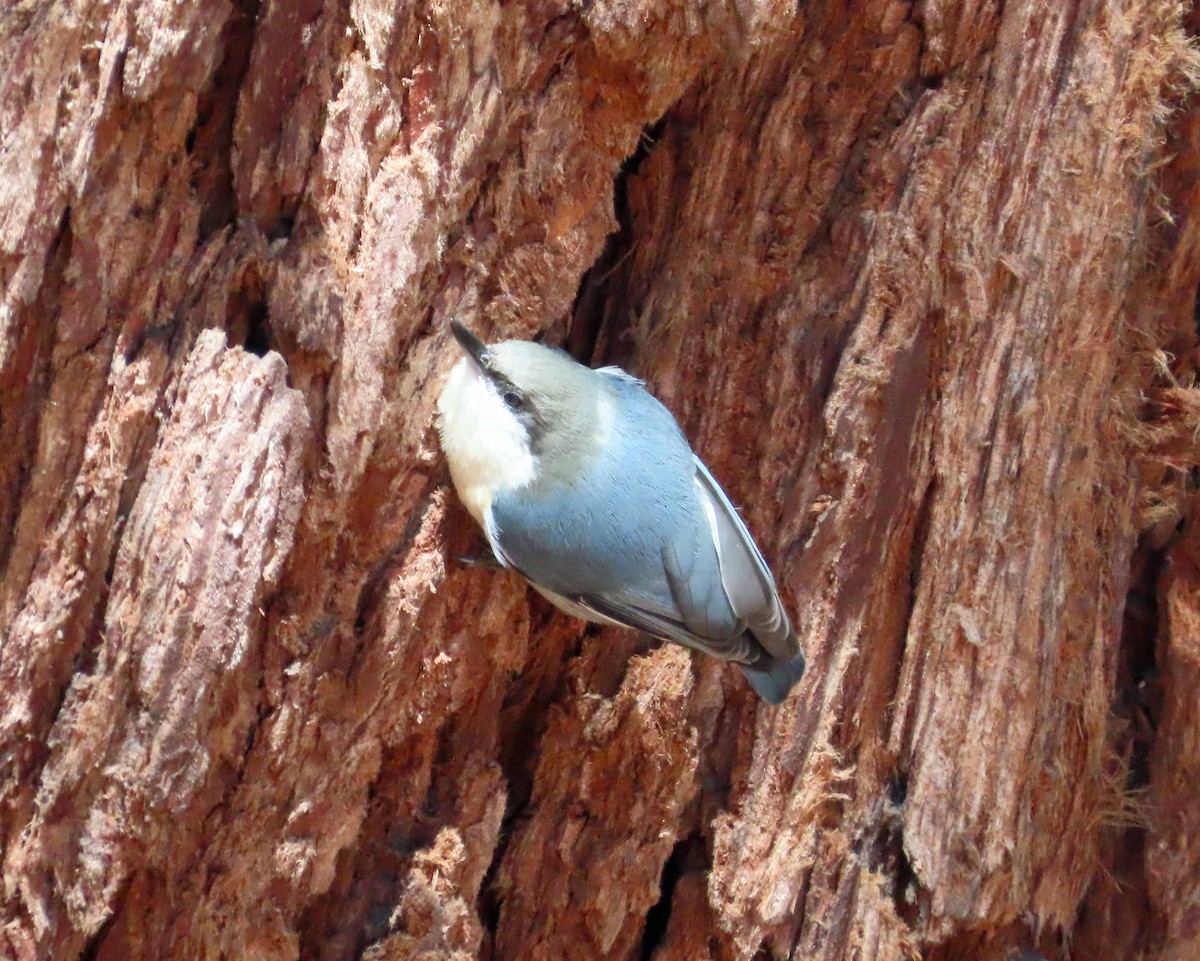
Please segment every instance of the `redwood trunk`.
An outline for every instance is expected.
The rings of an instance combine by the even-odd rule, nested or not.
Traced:
[[[1200,255],[1200,117],[1189,109],[1196,12],[1175,0],[827,0],[787,2],[251,0],[29,1],[0,14],[0,957],[71,959],[652,959],[1189,959],[1200,957],[1200,573],[1196,300]],[[728,665],[559,615],[516,579],[457,561],[485,548],[449,486],[431,417],[453,348],[451,316],[491,338],[543,335],[589,361],[626,365],[669,406],[759,535],[809,657],[809,674],[782,708],[762,705]]]

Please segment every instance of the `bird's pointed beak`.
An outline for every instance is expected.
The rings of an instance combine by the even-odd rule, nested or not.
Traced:
[[[483,370],[487,369],[486,359],[488,351],[487,346],[468,328],[456,320],[450,320],[450,326],[455,338],[466,353]]]

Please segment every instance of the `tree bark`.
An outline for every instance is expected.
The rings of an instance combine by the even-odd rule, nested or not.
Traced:
[[[1196,299],[1200,265],[1200,116],[1189,107],[1197,13],[1177,0],[870,0],[537,3],[232,0],[30,3],[0,11],[0,857],[0,955],[13,958],[498,959],[1191,959],[1200,955],[1200,567]],[[451,490],[433,429],[434,400],[455,352],[446,321],[455,316],[488,338],[542,336],[588,361],[627,365],[670,407],[760,538],[809,657],[809,675],[780,709],[761,704],[728,665],[565,618],[512,577],[459,561],[486,548]]]

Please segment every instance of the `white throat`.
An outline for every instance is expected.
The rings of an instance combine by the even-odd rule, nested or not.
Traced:
[[[535,463],[527,430],[502,400],[496,387],[469,358],[463,358],[452,369],[437,402],[439,432],[456,490],[470,513],[485,530],[489,530],[488,514],[493,500],[498,494],[525,486],[534,479]]]

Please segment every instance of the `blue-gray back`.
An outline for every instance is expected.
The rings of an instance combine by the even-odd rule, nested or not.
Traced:
[[[704,528],[705,521],[694,491],[692,452],[670,412],[635,381],[593,371],[614,403],[613,436],[621,439],[593,458],[585,475],[565,480],[556,473],[552,489],[538,481],[526,489],[501,495],[493,503],[492,514],[500,546],[513,565],[533,581],[562,594],[599,593],[628,590],[632,586],[657,598],[669,591],[660,551],[683,530]]]

